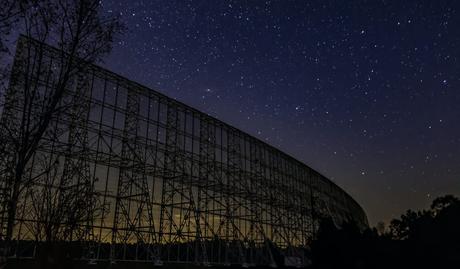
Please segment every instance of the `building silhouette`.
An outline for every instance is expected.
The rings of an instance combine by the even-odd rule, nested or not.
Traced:
[[[95,65],[88,65],[74,76],[61,102],[66,103],[66,109],[54,115],[30,163],[26,181],[30,182],[19,198],[14,225],[12,255],[19,257],[35,256],[34,247],[42,237],[39,223],[46,221],[42,216],[48,202],[45,198],[47,192],[74,193],[67,207],[82,206],[87,209],[85,216],[78,219],[68,235],[60,237],[81,247],[81,258],[91,260],[145,260],[160,264],[177,262],[207,264],[276,265],[281,256],[288,263],[299,265],[306,264],[305,249],[314,237],[321,218],[330,217],[338,226],[345,221],[353,221],[363,228],[368,226],[366,215],[357,202],[339,187],[316,171],[279,150],[248,134],[202,112]],[[26,113],[21,93],[25,77],[32,78],[39,93],[31,105],[34,115],[39,115],[48,93],[53,88],[53,77],[59,72],[58,49],[21,37],[18,43],[10,85],[5,96],[5,104],[1,119],[3,126],[14,128]],[[6,206],[11,194],[11,180],[8,173],[1,173],[1,235],[5,238],[5,226],[8,221]],[[7,171],[11,161],[8,157],[8,145],[4,145],[1,171]],[[40,59],[34,58],[36,50],[45,50],[44,57]]]

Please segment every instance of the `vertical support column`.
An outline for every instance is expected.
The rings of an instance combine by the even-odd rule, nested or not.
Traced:
[[[178,107],[174,102],[170,101],[167,103],[165,152],[161,204],[160,213],[160,243],[167,247],[166,256],[168,261],[180,261],[179,252],[179,247],[174,254],[171,247],[180,243],[183,239],[183,235],[181,219],[185,219],[189,217],[190,211],[194,206],[190,199],[186,198],[183,192],[184,188],[184,172],[183,167],[184,157],[181,148],[183,144],[182,134],[179,133],[179,127],[180,125]],[[175,212],[179,211],[179,218],[177,223]]]
[[[113,228],[111,255],[111,259],[134,259],[151,260],[155,262],[159,261],[159,255],[156,246],[157,240],[153,220],[151,196],[145,173],[144,149],[140,145],[138,136],[139,120],[140,95],[135,89],[128,89],[127,106],[126,116],[123,134],[122,149],[122,157],[118,183]]]
[[[264,180],[265,182],[264,171],[262,164],[264,158],[262,150],[262,146],[258,141],[250,140],[250,176],[248,184],[250,196],[251,225],[250,228],[251,239],[253,246],[253,251],[257,252],[251,254],[252,264],[265,264],[276,268],[276,264],[274,260],[269,242],[266,235],[263,223],[263,214],[266,214],[266,210],[264,210],[265,197],[269,194],[263,182]]]
[[[210,118],[203,115],[200,120],[200,147],[199,158],[199,181],[197,193],[197,198],[196,202],[197,206],[195,214],[196,234],[195,262],[209,265],[207,245],[210,245],[207,239],[210,228],[209,219],[210,215],[212,198],[209,197],[209,192],[211,192],[216,180],[215,169],[215,150],[216,140],[215,127]]]
[[[241,228],[241,208],[244,192],[242,182],[242,170],[243,164],[241,144],[240,133],[233,129],[228,129],[228,143],[227,147],[228,153],[228,160],[227,191],[225,194],[225,202],[226,206],[225,221],[226,244],[225,251],[225,264],[229,265],[232,263],[247,265],[247,260],[244,252],[243,239]]]

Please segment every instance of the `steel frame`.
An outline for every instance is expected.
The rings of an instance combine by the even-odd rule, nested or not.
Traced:
[[[75,105],[54,117],[32,163],[33,169],[29,177],[37,177],[21,197],[15,224],[14,237],[18,245],[15,255],[20,256],[32,255],[21,242],[35,239],[33,228],[37,221],[31,213],[37,201],[31,198],[31,192],[57,187],[46,183],[46,173],[40,177],[45,168],[40,160],[64,159],[60,189],[80,188],[81,200],[97,192],[97,201],[90,202],[102,208],[98,214],[88,205],[88,217],[78,233],[69,235],[68,241],[77,240],[86,246],[85,259],[124,260],[140,260],[157,262],[181,262],[203,264],[275,265],[276,255],[296,257],[301,264],[304,260],[304,249],[315,235],[320,217],[330,216],[338,225],[347,220],[353,220],[363,227],[367,226],[367,218],[360,206],[338,186],[314,170],[277,149],[229,125],[155,91],[133,82],[95,65],[89,65],[79,74],[65,96]],[[18,121],[22,111],[20,90],[22,86],[21,77],[30,76],[46,91],[52,90],[53,63],[60,53],[50,46],[38,46],[36,41],[20,38],[13,70],[18,74],[12,76],[1,120],[10,126]],[[46,72],[38,74],[25,66],[23,60],[28,57],[25,47],[46,50],[46,59],[41,60],[50,66]],[[5,234],[4,227],[7,220],[5,213],[11,180],[9,174],[1,173],[1,235]],[[4,172],[9,163],[6,155],[1,164]],[[42,105],[39,97],[33,105],[38,111]]]

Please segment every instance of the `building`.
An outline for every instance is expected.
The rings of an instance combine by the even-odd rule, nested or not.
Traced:
[[[52,114],[21,179],[22,190],[18,196],[12,234],[15,244],[11,251],[17,256],[34,256],[34,241],[47,240],[47,233],[51,228],[55,240],[69,241],[81,246],[81,258],[91,260],[138,260],[151,261],[157,264],[178,262],[208,264],[273,265],[283,258],[290,264],[305,264],[305,249],[314,237],[321,218],[330,217],[338,225],[345,221],[353,221],[363,228],[368,225],[366,215],[359,205],[338,186],[308,166],[260,140],[202,112],[95,65],[86,65],[70,77],[67,88],[59,102],[59,112]],[[51,47],[23,37],[19,40],[9,87],[1,120],[3,137],[2,150],[7,153],[1,159],[1,235],[5,238],[8,222],[7,205],[14,188],[14,180],[11,175],[13,143],[6,134],[19,134],[25,116],[33,123],[45,120],[43,115],[55,86],[60,80],[61,52]]]

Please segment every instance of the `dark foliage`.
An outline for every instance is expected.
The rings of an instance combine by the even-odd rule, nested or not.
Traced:
[[[457,268],[460,264],[460,200],[451,195],[447,195],[434,200],[430,209],[418,212],[409,210],[399,219],[395,219],[391,223],[389,232],[379,234],[375,228],[361,231],[352,223],[345,223],[338,229],[330,219],[324,219],[318,232],[317,240],[313,243],[312,250],[313,268]]]

